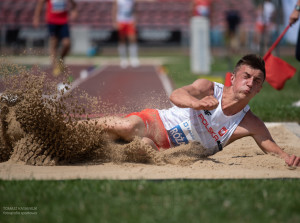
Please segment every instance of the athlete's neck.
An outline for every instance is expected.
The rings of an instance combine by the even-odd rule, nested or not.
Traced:
[[[236,97],[235,96],[233,92],[232,87],[224,87],[221,102],[221,107],[225,115],[230,116],[234,115],[242,110],[249,102],[249,100],[247,99],[239,99]]]

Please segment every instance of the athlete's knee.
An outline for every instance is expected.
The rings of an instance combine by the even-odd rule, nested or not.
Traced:
[[[143,136],[144,132],[144,124],[142,120],[138,117],[137,117],[132,116],[123,118],[117,117],[108,117],[101,119],[100,118],[97,122],[99,126],[102,126],[103,130],[111,135],[113,139],[122,139],[126,141],[130,141],[134,139],[135,136]]]
[[[64,48],[70,48],[71,44],[70,38],[65,38],[62,40],[62,44]]]
[[[149,138],[145,137],[143,137],[142,140],[146,145],[150,145],[154,150],[158,150],[159,152],[159,148],[154,142],[154,141]]]
[[[143,135],[143,131],[141,128],[141,123],[135,120],[129,119],[124,119],[124,120],[121,125],[118,126],[120,135],[124,140],[131,141],[136,136],[141,136]]]

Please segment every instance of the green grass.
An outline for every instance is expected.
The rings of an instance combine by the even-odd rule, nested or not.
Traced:
[[[202,180],[139,181],[93,181],[89,180],[49,181],[0,181],[1,207],[37,207],[37,215],[28,216],[17,215],[9,216],[0,214],[0,222],[104,222],[128,222],[132,223],[139,222],[147,223],[166,222],[251,222],[300,222],[300,193],[299,189],[300,180],[293,179],[289,180],[284,180]]]
[[[300,63],[294,57],[291,56],[282,58],[292,65],[297,68],[298,71],[293,78],[287,81],[283,90],[279,91],[272,88],[268,83],[264,83],[263,89],[261,91],[249,104],[253,112],[264,121],[291,121],[300,122],[300,107],[293,107],[292,104],[300,99]],[[166,64],[165,67],[169,75],[174,82],[176,88],[186,85],[191,83],[202,76],[192,74],[190,70],[189,57],[176,57],[173,63]],[[225,58],[214,58],[210,76],[220,76],[224,79],[226,71],[232,71],[232,65],[236,63],[239,58],[237,57],[232,59],[231,63]]]

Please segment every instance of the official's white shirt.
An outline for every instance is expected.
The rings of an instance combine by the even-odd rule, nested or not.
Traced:
[[[217,108],[209,111],[205,110],[196,110],[189,108],[180,108],[174,105],[172,108],[158,111],[161,119],[168,133],[171,143],[175,146],[188,143],[192,141],[198,141],[201,145],[207,149],[217,149],[221,150],[225,145],[245,115],[250,109],[249,105],[246,105],[243,110],[232,116],[227,116],[223,113],[222,106],[222,97],[224,85],[214,82],[214,97],[220,102]]]

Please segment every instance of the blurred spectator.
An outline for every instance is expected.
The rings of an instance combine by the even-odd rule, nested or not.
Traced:
[[[21,10],[17,10],[13,13],[15,13],[14,19],[12,21],[12,25],[8,26],[6,33],[5,41],[7,45],[11,46],[13,50],[13,54],[17,54],[19,50],[20,44],[21,41],[19,37],[20,29],[20,20]]]
[[[238,52],[239,46],[238,27],[241,22],[241,17],[239,11],[235,8],[234,4],[230,3],[229,6],[229,8],[226,12],[225,10],[226,22],[226,40],[229,51],[230,54]]]
[[[129,60],[131,67],[135,67],[139,66],[138,51],[136,32],[135,18],[134,14],[135,4],[135,0],[115,0],[113,8],[113,20],[114,26],[118,31],[119,39],[118,48],[120,59],[120,67],[125,68],[128,66],[127,47],[129,52]],[[127,40],[128,42],[128,48],[127,45]]]
[[[255,45],[255,50],[256,50],[262,54],[264,50],[269,42],[271,33],[274,29],[274,24],[272,21],[275,11],[275,5],[270,1],[272,0],[264,0],[263,4],[258,5],[257,9],[256,20],[256,25],[255,30],[256,28]]]
[[[68,22],[68,9],[67,5],[68,1],[70,2],[71,6],[71,19],[75,19],[77,15],[76,4],[74,0],[42,0],[38,0],[34,13],[33,24],[35,27],[39,27],[40,23],[40,15],[42,11],[44,4],[47,3],[46,12],[46,21],[48,25],[49,33],[50,37],[49,42],[50,54],[52,62],[53,74],[55,76],[57,76],[63,72],[64,68],[64,63],[63,63],[65,56],[69,53],[71,45],[70,34]],[[57,56],[58,47],[61,40],[62,48],[59,56]]]
[[[298,21],[300,13],[300,0],[298,0],[294,10],[293,11],[290,16],[289,20],[289,24],[292,25],[297,21]],[[299,28],[297,41],[296,46],[296,58],[299,62],[300,60],[300,28]]]

